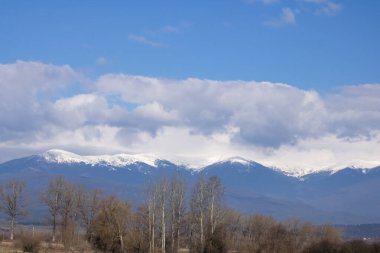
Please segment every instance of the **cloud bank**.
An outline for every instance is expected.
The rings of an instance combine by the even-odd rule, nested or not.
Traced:
[[[61,148],[82,154],[129,153],[152,153],[160,157],[197,166],[234,156],[242,156],[268,165],[297,169],[316,169],[354,164],[359,161],[372,165],[380,161],[380,84],[366,84],[344,87],[331,93],[321,95],[317,91],[300,89],[287,84],[236,80],[230,81],[206,80],[193,78],[178,80],[119,74],[106,74],[92,80],[69,66],[58,66],[35,62],[19,61],[13,64],[1,64],[0,69],[0,148],[2,161],[16,157],[41,152],[51,148]]]

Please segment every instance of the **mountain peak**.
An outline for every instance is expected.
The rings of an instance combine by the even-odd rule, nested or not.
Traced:
[[[98,155],[84,156],[71,152],[59,149],[52,149],[38,155],[40,157],[44,160],[51,163],[83,163],[92,165],[96,165],[100,164],[115,167],[123,167],[127,165],[138,163],[144,163],[154,167],[158,166],[157,161],[163,160],[151,154],[125,154],[125,153],[109,155]],[[244,166],[248,166],[256,164],[259,164],[274,170],[280,171],[289,176],[300,178],[311,173],[326,172],[333,174],[343,169],[348,168],[361,170],[364,173],[373,168],[379,167],[380,161],[368,161],[354,160],[348,161],[344,164],[334,164],[326,166],[323,168],[308,168],[285,166],[273,166],[267,163],[256,163],[255,161],[244,158],[240,156],[234,156],[229,158],[217,160],[216,163],[222,163],[239,164]],[[199,166],[194,166],[181,162],[181,158],[175,161],[167,160],[177,165],[182,164],[190,170],[200,171],[206,167],[215,163],[215,159],[213,163],[203,163]]]
[[[221,161],[222,162],[237,163],[245,165],[252,163],[253,162],[242,157],[236,156],[235,157],[231,157],[225,160]]]
[[[81,158],[81,156],[71,152],[59,149],[51,149],[39,155],[41,157],[47,161],[50,162],[64,163],[67,162],[71,163],[74,162],[80,162]]]
[[[156,167],[156,162],[158,159],[154,156],[150,154],[120,154],[110,155],[88,156],[82,156],[68,151],[57,149],[51,149],[39,155],[43,159],[48,162],[57,163],[83,163],[93,165],[99,164],[103,164],[112,166],[116,167],[120,167],[136,163],[144,163],[154,167]]]

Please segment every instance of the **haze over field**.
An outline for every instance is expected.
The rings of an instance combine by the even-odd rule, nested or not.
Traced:
[[[370,168],[380,165],[380,40],[379,19],[380,4],[376,1],[306,1],[219,1],[179,3],[175,1],[160,3],[116,3],[111,6],[104,2],[72,3],[70,7],[58,2],[35,1],[28,3],[3,2],[0,11],[0,91],[0,161],[40,153],[53,148],[63,149],[83,155],[119,154],[146,154],[195,167],[200,167],[232,157],[238,156],[292,172],[351,166],[363,168]]]

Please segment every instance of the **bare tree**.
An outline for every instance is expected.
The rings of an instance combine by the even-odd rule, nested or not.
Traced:
[[[155,239],[156,229],[155,231],[156,223],[157,202],[158,200],[158,192],[157,185],[152,183],[153,182],[148,182],[147,187],[147,198],[148,216],[148,220],[149,240],[149,251],[150,253],[154,253],[155,251]]]
[[[136,212],[131,220],[131,224],[129,226],[129,231],[128,236],[129,238],[127,242],[127,249],[133,252],[137,252],[146,253],[151,252],[150,245],[150,237],[151,235],[149,229],[149,212],[146,203],[138,208]]]
[[[340,243],[342,239],[342,231],[339,230],[330,225],[324,225],[320,227],[319,228],[318,234],[322,240],[327,240],[335,243]]]
[[[94,219],[95,215],[99,208],[102,194],[101,190],[97,189],[92,189],[94,190],[87,191],[81,187],[79,187],[77,193],[77,199],[78,203],[77,204],[79,216],[82,223],[90,240],[91,240],[91,236],[90,229],[89,229]]]
[[[244,216],[239,213],[238,211],[231,209],[226,209],[224,212],[224,222],[226,226],[226,231],[228,232],[225,238],[224,239],[227,243],[230,249],[240,249],[240,246],[244,240],[244,233],[243,229],[245,220],[246,220]]]
[[[167,178],[162,178],[158,184],[156,189],[158,192],[157,191],[158,201],[158,208],[160,216],[160,222],[161,242],[161,253],[165,253],[166,251],[166,211],[167,197],[168,183],[166,179]]]
[[[51,180],[50,181],[46,190],[42,192],[41,197],[42,202],[48,207],[49,213],[51,217],[52,227],[52,242],[56,242],[56,231],[59,213],[60,210],[63,193],[65,181],[63,177],[59,176]]]
[[[209,226],[210,234],[213,235],[215,231],[215,229],[218,223],[221,219],[222,213],[222,207],[221,209],[222,200],[224,192],[224,189],[219,178],[215,176],[213,176],[208,179],[207,186],[208,201],[209,217]]]
[[[207,212],[207,187],[205,179],[203,174],[200,174],[198,180],[193,189],[190,208],[191,208],[191,223],[192,246],[195,251],[203,251],[205,240],[205,224]]]
[[[75,235],[76,225],[77,212],[78,194],[78,187],[72,183],[64,181],[61,201],[59,204],[59,212],[61,219],[61,227],[63,243],[67,246],[72,243]]]
[[[106,252],[118,252],[122,253],[125,252],[125,244],[126,236],[128,232],[128,225],[131,214],[131,212],[128,204],[121,202],[118,198],[114,197],[109,197],[101,201],[98,211],[95,216],[94,220],[90,228],[93,235],[91,242],[94,246],[96,248]]]
[[[1,187],[0,191],[0,195],[1,207],[4,213],[8,216],[10,223],[10,239],[13,240],[14,238],[14,232],[15,226],[17,219],[26,215],[27,213],[26,205],[25,182],[18,180],[12,180]]]
[[[180,247],[180,231],[183,221],[185,210],[184,202],[185,192],[185,183],[184,178],[177,174],[173,176],[173,177],[170,183],[169,190],[169,202],[170,222],[171,248],[171,252],[177,252]]]

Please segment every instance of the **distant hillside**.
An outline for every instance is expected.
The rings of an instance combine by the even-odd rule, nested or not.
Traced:
[[[366,239],[379,240],[380,238],[380,224],[359,224],[357,225],[336,225],[336,227],[341,228],[343,232],[345,237],[348,239]]]
[[[0,164],[0,178],[3,182],[16,177],[25,180],[33,198],[32,205],[32,210],[40,210],[38,199],[39,193],[52,177],[59,175],[63,175],[71,181],[79,183],[90,188],[102,188],[106,194],[115,194],[132,202],[136,205],[143,199],[146,182],[165,176],[169,177],[175,173],[181,173],[185,178],[188,185],[192,185],[199,173],[204,173],[209,176],[215,175],[220,177],[225,188],[226,202],[227,206],[237,209],[244,213],[261,213],[283,220],[291,218],[297,218],[316,223],[351,224],[361,224],[380,223],[380,201],[373,201],[380,199],[380,166],[372,169],[348,168],[337,171],[328,171],[316,172],[299,177],[291,176],[280,170],[267,167],[253,161],[245,160],[241,158],[234,158],[212,164],[198,170],[146,155],[127,155],[83,157],[66,151],[54,150],[46,153],[13,160]]]

